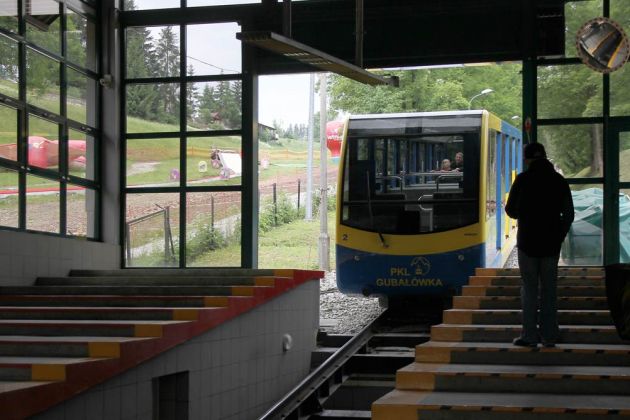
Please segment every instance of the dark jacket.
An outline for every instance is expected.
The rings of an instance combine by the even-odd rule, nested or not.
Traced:
[[[524,172],[518,175],[511,188],[505,209],[508,216],[518,220],[517,247],[530,257],[543,257],[559,255],[562,243],[569,230],[574,219],[574,208],[570,189],[568,184],[562,176],[556,172],[552,164],[546,159],[537,159],[532,161],[528,169]]]

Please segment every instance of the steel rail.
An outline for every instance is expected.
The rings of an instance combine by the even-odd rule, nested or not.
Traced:
[[[285,419],[299,419],[305,416],[314,414],[323,410],[319,400],[319,392],[322,388],[325,392],[326,396],[331,394],[329,387],[329,380],[337,379],[340,385],[343,381],[343,368],[345,363],[364,346],[365,346],[374,334],[373,328],[385,318],[389,311],[385,310],[376,318],[353,337],[288,393],[278,402],[260,417],[259,420]]]

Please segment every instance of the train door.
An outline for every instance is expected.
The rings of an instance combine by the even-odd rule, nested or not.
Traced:
[[[496,249],[498,250],[502,248],[503,240],[503,223],[506,217],[504,210],[503,194],[504,186],[504,171],[505,161],[504,157],[505,151],[505,146],[502,133],[496,133],[496,159],[497,163],[496,180],[496,204],[497,208],[496,217]]]

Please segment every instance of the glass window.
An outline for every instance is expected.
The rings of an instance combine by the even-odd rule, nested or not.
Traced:
[[[94,127],[97,125],[95,108],[97,87],[95,80],[86,76],[85,75],[70,68],[67,68],[67,113],[69,118],[81,123]]]
[[[68,10],[67,19],[67,28],[66,32],[67,46],[67,59],[80,66],[88,69],[94,71],[96,70],[96,63],[95,24],[90,20],[78,14],[71,10]]]
[[[127,187],[153,186],[179,186],[180,180],[180,142],[179,138],[165,138],[161,139],[135,139],[127,141]]]
[[[6,106],[0,105],[0,157],[6,159],[13,160],[13,161],[17,160],[17,110]]]
[[[170,132],[179,131],[179,114],[180,110],[179,95],[179,83],[165,83],[161,84],[135,84],[127,86],[127,133]]]
[[[49,111],[59,114],[60,110],[60,68],[58,62],[28,48],[27,49],[26,57],[27,61],[27,71],[26,80],[27,92],[27,99],[28,103]]]
[[[19,228],[19,191],[18,187],[19,183],[19,174],[15,171],[0,167],[0,226]]]
[[[29,120],[28,153],[28,161],[29,165],[47,169],[51,169],[58,170],[59,146],[59,126],[55,123],[30,115]]]
[[[241,138],[238,136],[223,136],[219,137],[210,137],[188,138],[187,145],[187,182],[189,186],[206,185],[237,185],[241,184],[242,165],[240,152],[241,150]]]
[[[95,165],[95,142],[93,137],[77,130],[69,130],[68,151],[68,167],[69,175],[91,180],[96,180]]]
[[[571,228],[562,246],[559,265],[602,265],[603,235],[603,190],[601,185],[571,185],[573,199],[575,210],[575,218]]]
[[[186,212],[187,216],[187,237],[186,244],[187,266],[220,267],[241,266],[241,192],[225,192],[223,193],[191,193],[187,194]]]
[[[59,182],[36,176],[31,175],[27,175],[26,214],[26,229],[54,233],[60,233],[60,186]]]
[[[490,129],[488,137],[488,150],[486,176],[486,220],[492,218],[496,213],[497,206],[496,199],[496,191],[497,161],[496,157],[497,135],[497,131]]]
[[[94,226],[96,206],[96,191],[79,186],[67,185],[67,235],[88,238],[95,238]]]
[[[630,116],[630,96],[627,88],[630,84],[630,66],[627,62],[623,67],[610,74],[610,112],[612,116]]]
[[[17,34],[18,30],[18,9],[17,0],[7,0],[0,2],[0,28],[11,31]]]
[[[180,75],[179,26],[164,26],[160,27],[132,27],[126,29],[126,74],[127,78],[175,77]]]
[[[235,36],[237,32],[240,32],[240,26],[235,22],[226,23],[193,25],[186,26],[187,34],[186,42],[187,44],[187,59],[189,71],[189,75],[203,75],[236,74],[241,73],[241,43]]]
[[[172,8],[178,8],[181,4],[180,0],[123,0],[123,10],[147,10],[151,9]]]
[[[241,129],[242,82],[239,80],[230,81],[189,83],[187,89],[187,120],[188,130],[212,130]]]
[[[552,66],[538,66],[538,118],[568,118],[602,116],[602,76],[581,63],[574,65]]]
[[[596,177],[603,177],[603,126],[599,124],[575,124],[577,125],[538,126],[538,141],[544,145],[549,159],[554,163],[557,171],[567,178]]]
[[[60,6],[59,2],[52,0],[31,0],[27,3],[25,19],[27,23],[26,32],[26,36],[28,40],[54,53],[61,54],[61,39],[60,34],[61,22],[59,10]]]
[[[187,7],[204,6],[228,5],[261,3],[261,0],[187,0]]]
[[[454,229],[478,222],[479,156],[479,127],[456,127],[460,120],[452,118],[436,118],[439,123],[428,118],[404,119],[400,121],[383,119],[350,121],[345,164],[349,169],[346,173],[343,209],[342,223],[349,226],[382,233],[411,234],[427,233]],[[388,135],[381,138],[370,137],[370,131],[379,133],[394,132],[402,128],[409,132],[416,132],[423,124],[434,127],[434,134],[402,137],[395,135]],[[363,142],[368,142],[368,148],[375,148],[375,153],[368,153],[369,159],[365,160],[358,159]],[[467,158],[457,160],[462,162],[462,166],[454,170],[451,164],[461,152]],[[366,135],[364,139],[353,136],[357,130]],[[453,119],[453,127],[447,124]],[[406,168],[402,166],[403,161],[407,164]]]
[[[177,266],[179,259],[179,193],[157,193],[153,194],[126,194],[125,241],[126,267],[164,267]]]
[[[584,23],[591,19],[602,16],[603,8],[603,4],[602,0],[585,0],[580,1],[567,1],[565,4],[565,57],[577,57],[576,42],[577,33]]]
[[[18,87],[19,79],[18,50],[18,43],[4,36],[0,35],[0,93],[15,98],[19,97]]]
[[[620,263],[630,263],[630,189],[620,190],[619,205],[619,222],[620,244]]]
[[[619,138],[620,142],[619,149],[620,152],[619,157],[619,182],[630,182],[630,132],[626,131],[620,133]]]

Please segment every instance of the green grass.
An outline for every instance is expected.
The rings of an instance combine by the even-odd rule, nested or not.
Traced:
[[[318,269],[319,218],[315,217],[313,221],[300,220],[279,227],[259,236],[259,268],[268,268]],[[225,248],[205,254],[194,262],[194,266],[240,266],[240,244],[234,244]],[[330,238],[330,259],[331,268],[335,267],[334,243],[335,231],[334,218],[335,212],[328,212],[328,231]]]

